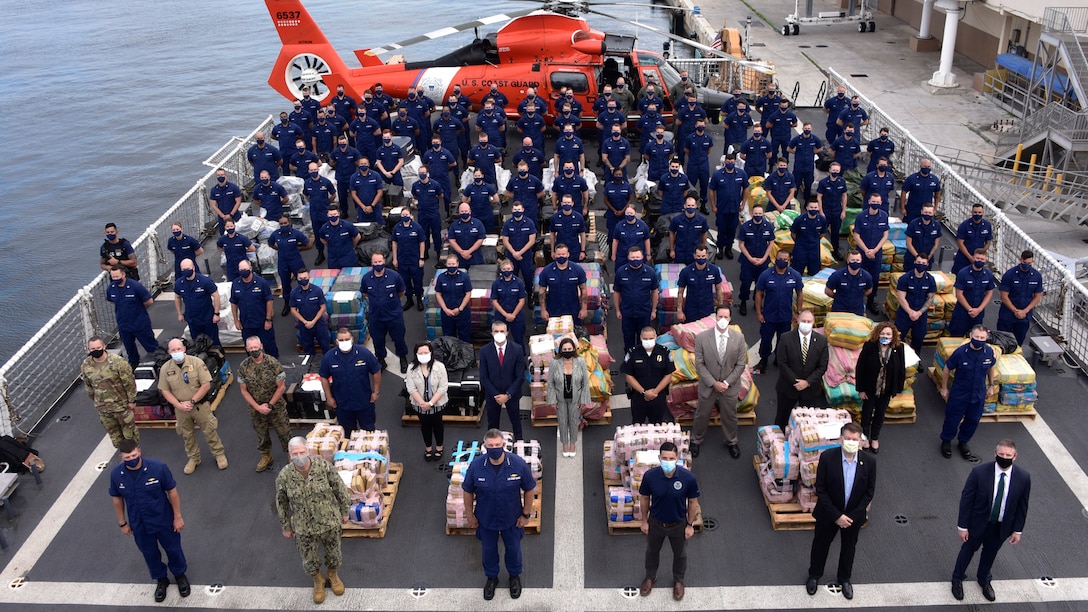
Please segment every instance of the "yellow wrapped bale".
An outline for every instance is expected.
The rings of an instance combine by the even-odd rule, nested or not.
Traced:
[[[825,319],[825,334],[830,345],[853,350],[859,350],[872,332],[872,321],[867,318],[848,313],[828,313]]]
[[[1021,354],[998,356],[995,369],[993,382],[998,385],[1026,385],[1035,383],[1036,375],[1031,366]]]
[[[916,408],[913,389],[907,386],[904,391],[892,397],[889,403],[887,412],[894,414],[910,414],[914,413]]]

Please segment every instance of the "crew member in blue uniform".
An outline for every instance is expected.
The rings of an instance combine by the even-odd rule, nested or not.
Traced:
[[[515,167],[519,166],[522,162],[526,163],[529,174],[539,180],[542,180],[544,168],[547,166],[548,159],[544,152],[544,150],[533,145],[530,139],[527,137],[522,140],[522,148],[513,154],[511,159]]]
[[[637,106],[640,112],[645,113],[650,105],[655,105],[660,111],[663,106],[663,98],[658,93],[655,83],[648,79],[647,83],[639,93],[638,96]]]
[[[672,374],[675,370],[671,352],[656,342],[657,334],[652,326],[647,326],[640,332],[640,346],[626,353],[620,370],[624,374],[631,403],[632,424],[657,423],[664,423],[673,421],[667,407],[667,401]]]
[[[468,160],[471,165],[475,166],[476,170],[482,172],[485,183],[491,186],[497,191],[498,184],[496,170],[496,164],[501,165],[503,161],[503,156],[500,149],[490,142],[490,134],[482,133],[479,137],[478,144],[469,151]]]
[[[940,394],[946,401],[945,418],[940,436],[942,456],[951,458],[951,439],[958,438],[958,448],[963,458],[969,460],[974,458],[968,445],[976,430],[984,410],[987,389],[992,381],[997,360],[993,348],[987,344],[988,331],[980,323],[970,329],[970,341],[958,347],[946,361],[941,381]],[[948,385],[950,375],[955,375],[950,389]]]
[[[505,221],[501,233],[501,237],[507,257],[507,261],[511,262],[516,274],[520,274],[527,292],[533,292],[534,274],[535,268],[533,260],[533,253],[538,234],[536,222],[526,214],[526,207],[521,201],[513,200],[511,217]]]
[[[647,164],[647,177],[651,179],[665,175],[669,168],[669,162],[672,158],[675,151],[674,143],[666,139],[664,124],[655,127],[652,137],[643,147],[643,159]]]
[[[175,304],[179,321],[183,321],[188,325],[191,339],[195,339],[202,334],[207,334],[215,346],[221,346],[218,331],[220,304],[218,290],[214,281],[200,273],[192,258],[181,261],[180,271],[174,282]]]
[[[860,97],[856,95],[851,97],[850,104],[841,111],[838,118],[837,123],[845,132],[848,127],[853,127],[855,131],[860,132],[861,129],[868,124],[868,113],[860,105]]]
[[[898,306],[895,316],[895,325],[901,336],[905,338],[908,330],[911,338],[910,345],[918,355],[920,354],[928,329],[928,309],[937,290],[936,281],[929,272],[929,257],[923,253],[914,258],[912,267],[897,280],[896,290],[898,299]]]
[[[555,146],[554,157],[555,168],[563,168],[568,161],[574,164],[576,173],[580,173],[585,166],[585,152],[584,145],[581,139],[575,135],[575,127],[570,125],[562,127],[562,137],[558,139]]]
[[[604,110],[597,115],[596,124],[598,132],[598,150],[601,157],[600,163],[603,163],[605,154],[605,145],[607,140],[613,136],[614,128],[619,127],[621,132],[625,128],[627,120],[627,116],[619,111],[615,100],[608,100],[605,105]],[[607,170],[611,169],[606,166]]]
[[[1019,264],[1006,271],[1002,277],[999,287],[1001,299],[997,326],[998,330],[1013,333],[1021,346],[1024,342],[1031,325],[1033,309],[1044,296],[1042,274],[1033,267],[1034,253],[1030,250],[1024,250],[1021,254]]]
[[[765,93],[756,99],[754,106],[757,111],[761,114],[761,119],[766,119],[773,113],[782,97],[775,84],[772,80],[767,86]]]
[[[675,139],[677,150],[681,163],[685,163],[688,137],[695,132],[697,122],[701,120],[705,123],[707,116],[706,112],[697,101],[696,96],[692,94],[676,102],[675,113]]]
[[[766,132],[770,135],[772,155],[782,158],[788,159],[789,144],[793,137],[793,129],[797,124],[797,116],[790,108],[790,102],[785,99],[780,99],[773,112],[766,112],[761,115],[761,122],[764,126]]]
[[[973,326],[983,324],[986,308],[990,302],[994,289],[997,285],[995,277],[987,266],[988,255],[984,249],[976,249],[972,265],[962,269],[956,274],[955,289],[956,303],[947,327],[950,336],[964,337]]]
[[[640,153],[645,154],[649,144],[654,141],[654,137],[657,127],[660,125],[663,131],[665,127],[664,119],[659,112],[656,104],[651,104],[639,118],[636,124],[636,130],[640,136]]]
[[[309,163],[314,162],[320,163],[319,156],[306,148],[306,143],[301,139],[297,139],[294,144],[294,152],[289,154],[290,148],[285,148],[282,153],[288,168],[290,174],[300,177],[305,177]]]
[[[584,153],[583,143],[580,137],[574,135],[581,127],[582,121],[580,116],[572,111],[571,107],[567,104],[564,104],[561,111],[553,120],[553,126],[561,135],[561,139],[556,142],[556,153],[559,153],[561,149],[566,149],[567,155],[572,152],[568,150],[572,148],[579,150],[580,154]],[[578,165],[580,169],[585,167],[584,161]]]
[[[278,220],[280,229],[271,233],[268,239],[269,246],[277,251],[277,270],[281,283],[284,305],[281,316],[287,316],[289,312],[289,298],[291,291],[291,282],[292,276],[305,267],[301,251],[310,249],[312,245],[309,238],[299,230],[292,226],[289,216],[283,215]]]
[[[212,210],[216,213],[220,235],[225,234],[224,223],[227,219],[238,220],[241,215],[239,210],[242,198],[242,191],[239,186],[232,182],[227,181],[226,172],[222,167],[215,170],[216,182],[209,190],[209,200]]]
[[[900,193],[900,212],[906,222],[910,222],[919,216],[923,205],[932,203],[935,211],[939,204],[942,190],[940,179],[932,173],[932,161],[928,159],[922,159],[919,171],[909,176],[903,182]]]
[[[295,99],[293,106],[293,110],[289,115],[289,122],[301,128],[302,134],[302,138],[307,147],[310,143],[310,132],[315,118],[311,115],[309,111],[305,110],[302,105],[301,100]]]
[[[454,94],[451,98],[450,103],[451,116],[462,121],[462,129],[458,134],[459,155],[460,153],[462,163],[467,165],[467,154],[470,148],[470,114],[472,106],[471,102],[468,97],[461,94],[459,86],[455,85]]]
[[[255,143],[247,151],[247,160],[253,168],[255,182],[259,182],[261,170],[267,170],[272,180],[278,179],[280,174],[280,168],[282,164],[282,157],[280,151],[275,147],[267,144],[264,132],[256,132],[255,137]]]
[[[334,168],[335,174],[337,195],[336,199],[340,204],[342,214],[348,214],[348,207],[351,201],[350,195],[351,180],[352,176],[356,171],[359,160],[364,156],[357,148],[348,145],[348,137],[342,136],[338,139],[338,145],[329,155],[330,161]],[[315,224],[314,228],[321,227]]]
[[[376,158],[377,146],[381,136],[381,126],[376,116],[372,116],[366,106],[360,105],[357,116],[349,125],[349,134],[354,140],[354,147],[360,155],[372,159]],[[353,172],[356,164],[352,163],[349,167]]]
[[[826,124],[825,139],[829,144],[834,142],[841,134],[842,131],[837,122],[839,116],[846,107],[849,106],[849,99],[846,95],[846,91],[845,87],[840,85],[835,95],[828,98],[823,104],[824,111],[827,116]]]
[[[454,152],[443,146],[439,137],[436,135],[431,138],[431,148],[422,153],[421,159],[431,175],[431,180],[435,181],[442,190],[445,211],[448,217],[453,195],[450,173],[457,170],[457,158]]]
[[[694,250],[697,245],[705,244],[707,234],[709,230],[709,223],[705,217],[697,212],[697,204],[694,197],[687,197],[684,204],[683,213],[672,218],[669,227],[669,255],[674,263],[690,264],[694,259]]]
[[[276,144],[280,150],[283,157],[293,151],[297,140],[304,139],[304,134],[302,128],[290,121],[287,111],[279,113],[279,123],[273,126],[270,131],[270,137]]]
[[[340,211],[336,205],[331,205],[328,212],[328,222],[317,232],[317,237],[326,247],[328,254],[327,264],[330,269],[358,266],[358,257],[354,248],[362,238],[353,224],[341,221]]]
[[[742,100],[736,106],[734,110],[725,116],[725,141],[723,151],[727,153],[740,153],[741,146],[748,140],[748,129],[754,126],[748,104]]]
[[[386,269],[384,253],[376,252],[371,257],[371,269],[364,275],[360,284],[360,290],[368,299],[368,316],[369,332],[374,344],[374,354],[383,367],[387,365],[385,360],[387,353],[385,344],[387,335],[391,338],[394,345],[394,353],[399,357],[401,372],[407,372],[407,358],[408,350],[405,340],[406,331],[401,300],[405,293],[405,283],[402,277],[396,270]]]
[[[637,247],[641,249],[645,258],[649,258],[651,230],[644,220],[637,217],[637,213],[634,205],[628,205],[624,210],[624,220],[616,225],[611,234],[611,257],[614,264],[613,270],[617,270],[627,264],[627,254],[631,247]]]
[[[399,218],[400,222],[393,227],[391,240],[393,248],[392,257],[393,266],[403,279],[408,298],[403,307],[405,312],[415,304],[420,311],[424,310],[423,297],[424,290],[423,279],[423,270],[426,258],[426,236],[421,225],[415,222],[408,207],[402,207]]]
[[[457,158],[462,158],[460,138],[465,129],[462,117],[453,115],[455,110],[459,111],[464,110],[452,100],[442,109],[437,120],[433,124],[433,134],[439,137],[442,147],[454,154]]]
[[[832,273],[825,283],[824,293],[833,300],[828,312],[847,312],[860,316],[864,316],[866,298],[876,290],[876,285],[870,273],[862,268],[862,256],[857,250],[850,250],[847,254],[847,266],[839,269]]]
[[[283,207],[288,201],[286,189],[277,182],[273,182],[268,171],[262,170],[260,174],[260,179],[254,188],[252,201],[263,209],[263,218],[269,221],[278,220],[283,213]],[[251,211],[256,215],[258,211]]]
[[[477,115],[475,124],[476,130],[481,138],[486,135],[496,149],[501,149],[505,147],[506,118],[505,113],[496,108],[495,102],[485,101],[481,110]],[[472,153],[468,159],[472,162]]]
[[[752,136],[740,146],[740,155],[745,164],[744,169],[748,177],[763,177],[767,172],[768,165],[772,156],[772,149],[770,143],[763,138],[763,129],[758,125],[753,129]]]
[[[844,220],[847,206],[848,187],[842,175],[841,165],[837,162],[830,165],[828,176],[820,180],[817,186],[817,201],[820,206],[820,210],[827,220],[828,224],[828,235],[832,248],[832,255],[838,260],[843,259],[840,250],[842,224]]]
[[[525,97],[517,104],[517,112],[520,116],[526,114],[528,107],[532,106],[542,112],[546,111],[548,103],[544,98],[538,96],[535,88],[529,86],[525,92]]]
[[[310,282],[310,273],[308,269],[302,269],[297,272],[298,287],[292,290],[290,297],[291,312],[296,321],[297,338],[303,353],[311,356],[315,354],[314,344],[315,340],[324,355],[331,348],[332,344],[329,327],[325,317],[327,308],[325,295],[323,290]]]
[[[754,371],[762,374],[767,368],[767,358],[771,353],[777,338],[790,330],[796,313],[803,309],[803,280],[800,274],[790,267],[790,252],[786,250],[779,250],[776,255],[774,268],[763,270],[756,282],[755,310],[760,324],[760,332],[761,342],[759,352],[760,359]]]
[[[613,288],[613,294],[617,315],[621,322],[625,354],[638,345],[639,335],[642,329],[650,325],[657,316],[660,278],[654,268],[644,263],[644,256],[640,248],[632,246],[627,255],[627,264],[616,270]]]
[[[523,570],[521,543],[526,525],[533,511],[534,493],[537,484],[531,470],[523,458],[505,451],[502,432],[497,429],[490,429],[485,434],[484,445],[486,454],[479,456],[469,465],[462,483],[464,494],[464,506],[470,513],[468,520],[482,544],[482,564],[487,579],[482,593],[485,600],[493,599],[498,582],[499,566],[498,540],[501,535],[505,551],[505,567],[510,577],[509,587],[512,600],[519,598],[522,592],[520,576]]]
[[[196,257],[204,253],[203,249],[199,241],[183,232],[183,228],[180,222],[174,222],[171,227],[172,237],[167,240],[167,250],[174,254],[174,264],[175,278],[181,278],[181,262],[186,259],[196,261]]]
[[[684,149],[687,161],[687,173],[693,187],[698,184],[703,213],[707,212],[706,203],[708,199],[708,191],[710,176],[709,154],[713,147],[713,139],[706,130],[705,120],[697,120],[694,131],[689,135],[684,143]]]
[[[872,172],[876,169],[881,158],[887,160],[890,164],[892,156],[895,152],[895,143],[889,137],[889,129],[886,127],[882,127],[877,138],[870,140],[866,148],[869,155],[869,160],[867,168],[867,172]]]
[[[870,194],[877,194],[881,197],[882,210],[890,215],[891,211],[890,207],[895,189],[895,178],[890,169],[889,162],[885,157],[878,161],[875,169],[864,176],[859,186],[863,202],[867,202]]]
[[[405,109],[408,117],[418,125],[414,140],[417,151],[422,151],[430,141],[432,132],[431,128],[429,99],[410,89],[405,100],[401,102],[401,107]]]
[[[106,299],[114,305],[116,322],[129,364],[134,368],[140,363],[137,342],[142,346],[147,353],[151,353],[159,348],[147,310],[153,302],[153,298],[144,286],[135,280],[129,279],[123,265],[114,265],[110,271],[111,282],[106,292]]]
[[[855,131],[852,126],[848,126],[843,130],[843,134],[831,144],[831,149],[834,154],[834,161],[839,163],[844,173],[856,169],[861,149],[860,142],[855,136]]]
[[[883,257],[883,246],[888,239],[889,229],[888,214],[881,209],[881,200],[877,194],[871,194],[868,201],[868,210],[856,216],[853,232],[857,249],[862,255],[862,268],[869,272],[874,284],[874,291],[869,294],[868,308],[871,314],[880,314],[875,304],[876,288],[879,282]]]
[[[495,231],[495,217],[492,205],[498,202],[498,196],[496,187],[487,181],[484,171],[481,167],[476,167],[473,173],[473,182],[463,189],[461,200],[462,205],[459,210],[466,204],[469,208],[473,218],[480,222],[486,233]]]
[[[800,190],[799,198],[803,204],[810,200],[812,193],[812,187],[815,182],[815,157],[823,152],[823,142],[812,133],[812,124],[808,122],[803,122],[801,135],[795,137],[789,142],[788,151],[793,156],[793,176]]]
[[[764,209],[760,204],[754,204],[751,209],[751,219],[742,224],[739,231],[740,267],[739,286],[739,313],[744,317],[747,313],[747,301],[749,297],[752,283],[757,280],[770,263],[769,245],[773,243],[775,238],[773,224],[764,220]]]
[[[713,314],[715,304],[725,304],[723,289],[723,276],[719,267],[709,262],[708,247],[702,244],[696,247],[694,262],[682,270],[678,279],[677,320],[681,322],[688,321],[697,321]]]
[[[587,228],[585,220],[582,214],[574,210],[574,205],[570,194],[564,194],[557,211],[551,218],[549,223],[552,245],[565,244],[569,248],[571,260],[580,263],[586,259],[586,234]],[[554,246],[552,252],[552,258],[556,257]]]
[[[357,101],[352,97],[345,94],[344,85],[338,85],[336,89],[336,95],[330,100],[329,104],[334,110],[336,114],[346,122],[350,122],[354,118],[358,105]]]
[[[403,180],[401,169],[404,164],[404,155],[402,149],[392,141],[392,133],[388,130],[383,130],[382,142],[377,151],[374,165],[384,183],[403,187]]]
[[[358,109],[358,114],[364,114],[375,122],[378,126],[379,132],[375,136],[380,138],[380,130],[383,126],[388,125],[388,107],[385,102],[384,97],[381,99],[375,98],[373,90],[365,90],[363,96],[363,100]],[[357,141],[356,145],[365,156],[367,152],[362,149],[362,143]]]
[[[733,245],[740,220],[740,210],[748,200],[750,192],[750,183],[744,170],[736,168],[736,153],[726,153],[723,166],[714,173],[710,180],[708,195],[709,195],[710,211],[715,217],[718,234],[717,238],[718,252],[715,258],[720,261],[723,257],[733,259]]]
[[[661,216],[682,212],[686,195],[690,187],[689,178],[680,170],[681,162],[675,156],[669,163],[669,171],[658,179],[657,190],[661,202],[660,211]]]
[[[428,238],[437,258],[440,257],[442,242],[441,234],[442,224],[442,203],[445,202],[445,208],[448,214],[449,204],[446,200],[444,190],[437,180],[431,178],[430,167],[425,164],[420,167],[418,173],[419,179],[412,186],[411,193],[416,202],[418,213],[418,221],[421,231],[421,236],[424,246],[424,259],[426,259],[428,250]],[[439,174],[442,174],[442,165],[439,161]]]
[[[382,365],[364,345],[355,343],[352,333],[348,328],[340,327],[336,334],[336,350],[324,352],[319,371],[328,407],[335,409],[338,423],[344,428],[346,436],[356,429],[371,431],[376,430],[376,414],[375,405],[380,393]]]
[[[324,244],[317,237],[318,233],[328,220],[328,209],[338,203],[337,187],[327,178],[320,176],[317,163],[310,163],[308,174],[303,186],[302,194],[308,204],[312,230],[315,236],[314,245],[318,254],[314,264],[319,265],[325,261],[325,255]]]
[[[779,212],[792,209],[796,191],[796,184],[795,179],[788,169],[788,161],[784,158],[779,158],[776,163],[775,170],[769,174],[763,184],[768,200],[768,210],[772,208]]]
[[[265,352],[274,357],[279,357],[273,326],[273,295],[268,282],[253,272],[249,260],[244,260],[238,264],[239,277],[232,282],[230,302],[235,326],[241,330],[241,336],[245,339],[255,335],[261,339]]]
[[[334,147],[339,131],[337,127],[332,122],[328,121],[327,114],[323,111],[319,113],[317,121],[314,125],[311,134],[313,150],[319,154],[329,154]]]
[[[379,172],[371,169],[369,158],[362,157],[358,160],[357,171],[351,177],[349,182],[351,199],[355,204],[357,212],[357,221],[362,222],[374,222],[384,224],[384,219],[382,215],[382,200],[384,196],[384,180]]]
[[[312,97],[310,87],[304,86],[302,89],[303,96],[299,101],[303,110],[309,114],[315,121],[321,111],[321,102]]]
[[[618,168],[604,185],[605,218],[607,235],[611,236],[614,229],[623,219],[625,209],[633,203],[635,194],[633,188],[627,178],[626,172]]]
[[[347,133],[347,127],[350,122],[350,118],[346,120],[337,114],[336,109],[330,106],[324,109],[326,115],[327,121],[333,125],[337,137],[334,141],[338,140],[338,137]]]
[[[790,232],[794,242],[792,267],[804,276],[809,276],[817,274],[821,268],[821,239],[827,230],[827,219],[819,213],[819,204],[815,202],[808,202],[805,214],[798,216],[792,224]]]
[[[627,175],[627,169],[632,153],[630,141],[623,137],[621,124],[611,125],[610,138],[601,143],[602,162],[605,169],[605,176],[611,176],[620,171],[625,178]]]
[[[239,276],[238,264],[247,259],[247,253],[255,252],[255,248],[251,240],[243,234],[237,233],[234,220],[227,220],[224,225],[225,233],[217,239],[217,248],[224,253],[226,261],[224,271],[228,282],[235,280]]]
[[[699,502],[700,490],[695,476],[687,468],[677,465],[678,450],[674,442],[665,442],[660,445],[659,452],[660,465],[652,468],[645,473],[638,490],[640,507],[643,514],[640,530],[648,536],[645,556],[645,577],[640,586],[640,595],[648,596],[657,578],[661,547],[667,538],[673,553],[672,575],[673,585],[673,600],[682,601],[685,591],[684,582],[687,566],[686,543],[694,534],[694,523],[699,515]]]
[[[509,329],[512,340],[519,345],[524,345],[526,338],[526,332],[525,311],[528,299],[528,293],[525,283],[515,275],[514,263],[508,258],[501,263],[499,277],[491,284],[491,302],[494,320],[505,322]]]
[[[538,284],[542,318],[545,323],[552,317],[571,315],[575,325],[579,325],[586,316],[588,295],[586,285],[587,278],[584,269],[577,264],[570,261],[569,248],[564,244],[558,244],[554,250],[554,261],[543,268],[539,275]]]
[[[523,137],[531,140],[533,147],[543,150],[544,144],[544,131],[546,124],[544,117],[537,112],[537,106],[534,104],[529,104],[516,123],[517,130]]]
[[[569,196],[572,203],[582,215],[587,215],[589,202],[588,194],[589,190],[587,181],[579,174],[574,162],[566,161],[562,167],[562,173],[554,178],[552,191],[553,207],[558,210],[564,197]]]
[[[971,209],[971,216],[959,224],[956,232],[957,252],[953,262],[952,271],[953,276],[963,268],[968,267],[973,257],[974,252],[979,249],[988,250],[990,243],[994,237],[993,228],[990,222],[983,217],[984,208],[982,204],[974,204]]]
[[[441,320],[443,335],[459,338],[464,341],[471,342],[471,320],[469,308],[470,294],[472,290],[472,285],[467,273],[459,270],[458,259],[456,255],[450,254],[446,260],[446,272],[437,275],[435,288],[436,292],[436,300],[441,310]]]
[[[928,204],[922,207],[921,217],[908,222],[905,239],[907,251],[904,255],[904,271],[913,270],[913,263],[918,255],[927,255],[926,260],[931,261],[935,258],[939,245],[941,233],[941,227],[934,217],[934,208],[932,204]]]
[[[460,266],[467,269],[473,265],[480,265],[484,263],[483,255],[481,249],[487,232],[483,223],[473,215],[469,204],[463,202],[459,208],[459,217],[450,224],[448,235],[450,250],[456,254]]]

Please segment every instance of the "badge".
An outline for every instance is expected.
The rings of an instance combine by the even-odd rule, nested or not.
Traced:
[[[673,486],[674,489],[678,491],[682,489],[683,488],[683,484],[681,481],[677,480],[678,481],[674,481]]]

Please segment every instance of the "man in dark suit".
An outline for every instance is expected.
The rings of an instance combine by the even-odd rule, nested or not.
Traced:
[[[798,329],[782,335],[777,345],[776,359],[780,374],[776,385],[777,397],[777,411],[775,423],[785,432],[791,410],[798,405],[806,406],[824,405],[821,380],[827,368],[829,354],[827,340],[821,335],[813,332],[814,314],[809,310],[803,310],[797,315]]]
[[[844,424],[840,433],[842,447],[825,450],[820,456],[816,480],[817,504],[812,514],[816,522],[814,539],[812,543],[806,590],[810,596],[816,593],[818,580],[823,573],[830,546],[837,534],[841,533],[841,544],[837,580],[846,599],[853,599],[851,575],[856,545],[861,526],[866,520],[869,506],[874,496],[876,480],[876,461],[870,453],[858,451],[863,429],[853,422]]]
[[[954,598],[961,601],[964,597],[962,582],[966,577],[966,569],[978,548],[982,548],[977,575],[984,597],[989,601],[995,601],[996,596],[991,583],[991,567],[1001,546],[1005,540],[1014,545],[1020,541],[1027,514],[1031,484],[1029,473],[1022,468],[1012,468],[1017,455],[1015,444],[1011,439],[1003,439],[997,444],[994,461],[979,465],[970,472],[961,495],[958,522],[958,534],[962,544],[952,576],[952,591]]]
[[[501,417],[501,409],[505,408],[511,422],[512,432],[517,440],[523,439],[520,417],[520,400],[522,393],[522,385],[525,378],[525,356],[522,346],[508,340],[507,323],[497,320],[491,326],[494,342],[482,347],[480,353],[480,375],[485,394],[485,402],[488,425],[488,429],[499,429]]]

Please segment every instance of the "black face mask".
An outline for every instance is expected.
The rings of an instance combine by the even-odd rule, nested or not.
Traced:
[[[99,359],[107,352],[103,349],[98,349],[88,352],[89,356],[95,359]]]
[[[1012,458],[1007,458],[999,456],[995,456],[995,460],[998,466],[1003,470],[1007,469],[1012,466],[1014,459]]]

